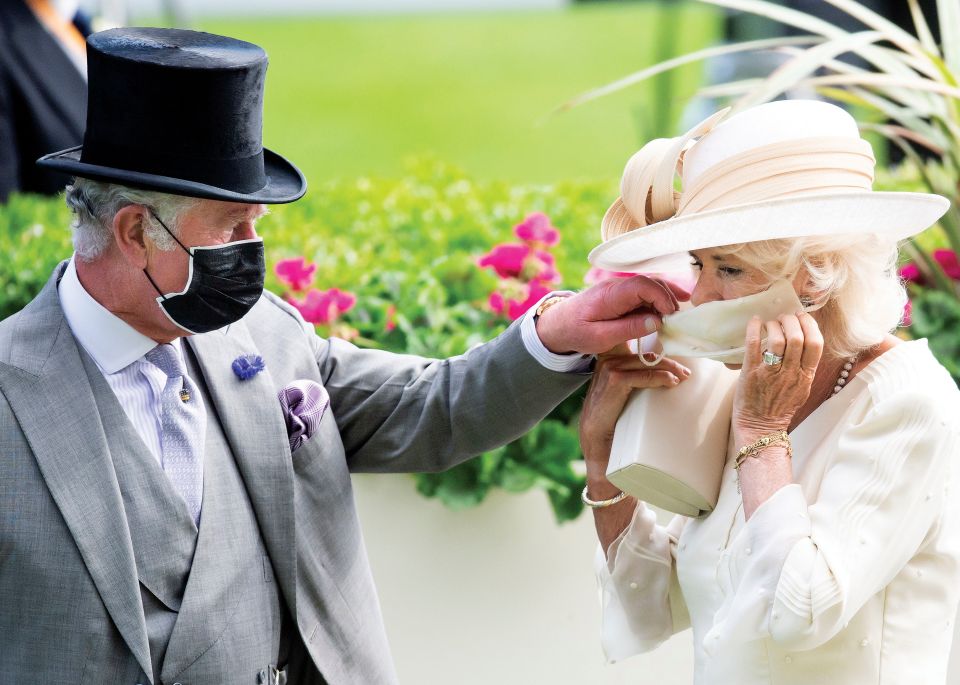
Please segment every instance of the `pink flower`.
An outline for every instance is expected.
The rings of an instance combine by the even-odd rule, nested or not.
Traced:
[[[910,262],[901,267],[900,272],[900,277],[906,281],[922,285],[923,279],[919,270],[916,264]]]
[[[478,265],[485,268],[491,266],[500,278],[512,278],[528,281],[536,279],[555,282],[560,280],[560,274],[556,271],[554,257],[548,252],[541,250],[535,250],[528,245],[518,244],[499,244],[478,260]]]
[[[552,291],[546,284],[540,281],[535,280],[526,284],[516,283],[510,285],[519,285],[519,287],[507,288],[505,292],[500,290],[492,292],[488,299],[488,305],[493,312],[501,315],[505,315],[512,321],[521,317],[545,295]]]
[[[905,305],[901,321],[901,326],[906,327],[910,326],[912,323],[912,301],[908,300]]]
[[[559,231],[551,225],[550,219],[544,214],[539,212],[535,212],[527,215],[523,221],[514,227],[514,231],[518,238],[529,243],[539,243],[549,247],[555,245],[559,242],[560,236]]]
[[[488,301],[488,305],[493,312],[497,314],[503,314],[505,306],[505,299],[503,295],[500,291],[494,291],[489,296]]]
[[[525,262],[532,252],[529,246],[518,244],[498,244],[491,251],[478,260],[478,266],[483,267],[492,267],[500,278],[515,278],[519,277]]]
[[[390,304],[386,311],[385,332],[390,332],[396,329],[396,323],[395,319],[396,313],[396,305]]]
[[[317,265],[306,261],[304,257],[285,259],[278,262],[275,267],[275,272],[279,280],[285,285],[297,292],[303,291],[313,283],[315,273]]]
[[[548,252],[539,250],[534,253],[531,259],[528,259],[523,275],[529,280],[536,280],[548,282],[560,282],[560,274],[556,269],[554,257]]]
[[[301,314],[306,321],[315,324],[329,324],[336,320],[340,315],[353,307],[356,302],[356,296],[351,293],[334,288],[324,291],[313,288],[306,295],[303,301],[299,301],[291,297],[287,299]]]
[[[948,277],[954,280],[960,280],[960,263],[956,254],[953,250],[947,249],[938,249],[933,251],[933,258],[937,261]]]
[[[956,281],[960,281],[960,262],[955,252],[949,249],[941,248],[933,251],[932,256],[935,261],[940,265],[946,276]],[[926,285],[926,280],[915,263],[911,262],[901,267],[900,272],[901,278],[908,282],[918,285]]]
[[[523,301],[511,300],[508,303],[507,315],[512,321],[520,318],[543,297],[552,290],[542,282],[536,280],[529,283],[527,289],[527,296]]]

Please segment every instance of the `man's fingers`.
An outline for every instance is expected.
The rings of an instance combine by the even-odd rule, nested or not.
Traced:
[[[660,318],[652,312],[634,314],[611,320],[599,321],[590,324],[596,331],[597,349],[608,349],[614,345],[648,335],[660,329]]]
[[[625,342],[620,342],[608,350],[598,354],[598,359],[616,359],[622,357],[633,357],[634,353],[629,348]]]
[[[661,283],[668,288],[678,302],[688,302],[692,294],[677,284],[667,279],[653,279]]]
[[[596,312],[596,320],[603,320],[613,319],[643,308],[652,308],[664,315],[672,313],[678,308],[672,291],[664,284],[644,276],[635,276],[626,279],[611,281],[599,306],[600,311]]]

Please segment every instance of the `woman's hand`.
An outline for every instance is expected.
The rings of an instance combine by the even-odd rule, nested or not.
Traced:
[[[615,487],[606,482],[605,475],[616,423],[632,391],[636,389],[658,387],[673,387],[689,377],[691,371],[674,360],[664,358],[655,367],[648,367],[623,344],[609,352],[599,355],[580,418],[580,436],[581,446],[586,459],[591,495],[596,498],[605,498],[606,492],[594,492],[594,484],[600,489],[617,492]]]
[[[781,430],[789,430],[794,415],[807,402],[823,349],[823,338],[813,317],[805,313],[794,315],[783,315],[777,320],[764,323],[756,316],[748,323],[745,342],[746,348],[745,358],[735,393],[733,419],[734,435],[738,446],[749,444],[764,435]],[[761,337],[765,330],[767,337],[765,349],[784,358],[778,365],[766,365],[762,360]]]

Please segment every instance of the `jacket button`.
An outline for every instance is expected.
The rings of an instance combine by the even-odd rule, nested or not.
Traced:
[[[788,656],[786,656],[784,660],[786,664],[791,664],[792,662],[792,657]]]

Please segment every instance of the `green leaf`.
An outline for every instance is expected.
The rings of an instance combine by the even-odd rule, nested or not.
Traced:
[[[944,60],[951,71],[955,74],[960,74],[960,0],[937,0],[937,11],[943,49]]]
[[[789,45],[804,45],[819,42],[818,38],[810,36],[765,39],[707,48],[661,62],[600,87],[580,94],[558,107],[555,113],[568,110],[593,100],[642,82],[656,75],[670,71],[684,65],[732,53],[764,50]]]
[[[938,291],[926,290],[913,299],[912,316],[912,323],[908,330],[913,338],[927,338],[931,350],[937,358],[947,369],[960,385],[960,303],[956,296]]]
[[[940,52],[924,15],[917,0],[907,0],[913,22],[919,39],[925,50],[932,55],[940,56]]]
[[[877,42],[883,38],[883,34],[877,31],[865,31],[845,35],[828,41],[804,51],[777,68],[754,89],[736,102],[736,109],[741,109],[768,101],[789,89],[837,56]]]

